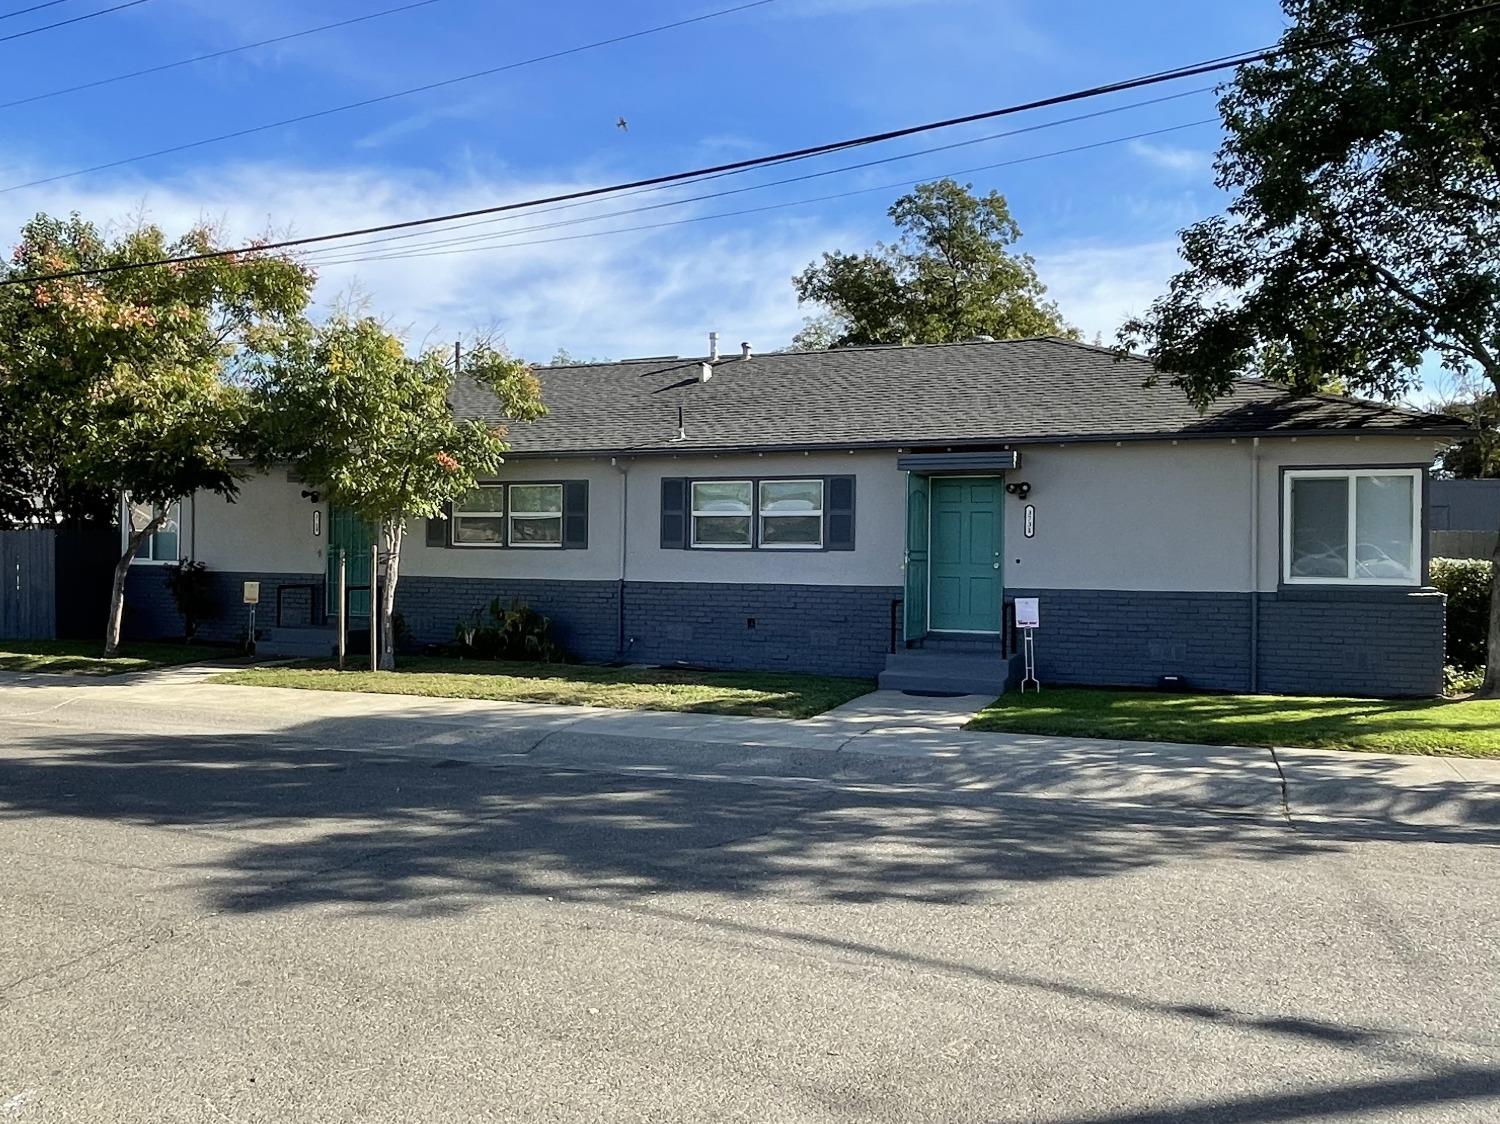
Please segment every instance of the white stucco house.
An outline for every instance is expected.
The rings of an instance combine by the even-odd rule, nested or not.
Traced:
[[[1069,340],[1043,339],[678,359],[673,357],[537,369],[549,415],[511,428],[512,451],[501,471],[443,518],[410,529],[397,603],[415,642],[451,642],[456,622],[493,597],[519,597],[553,618],[559,637],[577,658],[851,674],[914,688],[999,689],[1014,672],[1009,608],[1017,596],[1040,598],[1037,662],[1044,682],[1151,686],[1170,674],[1202,689],[1385,695],[1436,695],[1443,681],[1443,597],[1426,585],[1424,502],[1433,455],[1459,434],[1452,420],[1336,396],[1297,397],[1272,384],[1247,379],[1201,415],[1170,385],[1144,386],[1150,365]],[[203,630],[229,639],[243,631],[239,583],[261,582],[261,622],[273,641],[294,628],[315,639],[327,625],[333,560],[345,549],[356,582],[369,531],[323,501],[315,486],[280,471],[248,479],[235,503],[213,496],[191,498],[132,570],[126,629],[145,637],[179,630],[158,566],[184,555],[203,561],[223,584],[223,612]],[[474,386],[458,386],[452,405],[460,415],[498,419],[496,401]]]

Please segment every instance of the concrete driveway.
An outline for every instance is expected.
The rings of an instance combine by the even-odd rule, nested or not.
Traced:
[[[992,793],[983,797],[762,778],[655,776],[570,768],[543,759],[485,765],[456,754],[337,751],[284,733],[238,730],[232,713],[193,732],[175,715],[134,708],[120,692],[112,723],[97,712],[70,726],[65,705],[5,717],[0,793],[0,1121],[1029,1121],[1062,1124],[1240,1121],[1487,1121],[1500,1118],[1500,903],[1493,832],[1386,821],[1288,821],[1283,815]]]

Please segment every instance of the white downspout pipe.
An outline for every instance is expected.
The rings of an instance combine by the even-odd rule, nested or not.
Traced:
[[[1249,651],[1249,680],[1251,693],[1258,693],[1259,687],[1258,665],[1259,643],[1259,598],[1261,499],[1261,438],[1255,436],[1252,440],[1251,465],[1251,503],[1249,576],[1250,592]]]

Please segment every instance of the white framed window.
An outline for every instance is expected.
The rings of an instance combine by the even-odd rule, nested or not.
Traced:
[[[510,517],[509,544],[513,546],[538,547],[561,547],[563,540],[563,484],[509,484],[508,495]]]
[[[166,511],[166,517],[156,532],[144,538],[133,562],[140,563],[176,564],[179,560],[181,543],[180,526],[180,504],[174,503]],[[121,529],[127,543],[130,527],[138,528],[147,524],[163,510],[159,505],[128,502],[126,512],[130,526]]]
[[[1421,579],[1422,545],[1422,469],[1372,469],[1296,469],[1285,473],[1283,503],[1283,580],[1289,584],[1418,585]]]
[[[824,481],[820,479],[762,480],[759,486],[759,544],[766,549],[820,549],[823,545]]]
[[[452,506],[452,535],[454,546],[503,546],[505,542],[505,490],[503,485],[480,485],[467,493]]]
[[[752,526],[754,495],[754,483],[746,480],[694,481],[691,485],[692,547],[712,549],[749,549],[752,545]]]

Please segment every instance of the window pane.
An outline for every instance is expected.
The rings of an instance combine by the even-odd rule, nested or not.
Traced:
[[[454,541],[460,543],[483,544],[501,544],[504,540],[504,518],[499,516],[466,516],[454,518]]]
[[[1348,482],[1346,477],[1331,478],[1293,478],[1291,488],[1291,559],[1289,576],[1296,578],[1348,578]]]
[[[1361,578],[1395,580],[1415,580],[1416,570],[1413,531],[1415,492],[1413,476],[1358,477],[1356,481],[1356,576]]]
[[[512,518],[511,544],[536,543],[556,544],[561,542],[562,532],[562,524],[561,515],[554,518]]]
[[[750,520],[748,516],[708,516],[694,518],[694,540],[696,544],[713,545],[739,545],[748,546],[750,542]]]
[[[820,480],[800,481],[766,481],[761,484],[760,504],[762,514],[800,513],[804,512],[821,513],[823,488]]]
[[[503,500],[503,487],[498,485],[492,486],[481,486],[472,490],[455,503],[455,510],[461,512],[473,512],[496,513],[504,511]]]
[[[178,557],[178,532],[173,531],[160,531],[152,536],[151,548],[148,557],[154,560],[163,561],[175,561]]]
[[[512,512],[523,512],[532,513],[551,512],[562,513],[562,485],[511,485],[510,490],[510,503]]]
[[[763,545],[821,545],[822,517],[818,515],[808,516],[787,516],[767,517],[762,519],[761,540]]]
[[[732,514],[750,514],[752,499],[752,485],[748,482],[695,482],[692,486],[693,511]]]

